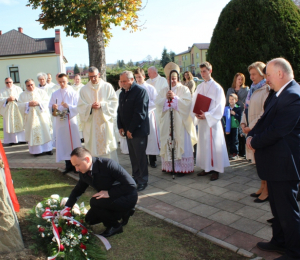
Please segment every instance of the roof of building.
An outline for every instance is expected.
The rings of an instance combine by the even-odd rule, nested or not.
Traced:
[[[179,55],[186,54],[190,52],[193,47],[193,46],[195,46],[200,50],[205,50],[209,48],[210,44],[211,43],[194,43],[192,46],[192,47],[191,47],[186,51],[176,54],[176,56]]]
[[[35,39],[28,36],[14,29],[0,35],[0,56],[28,55],[34,54],[51,53],[55,53],[54,37],[50,38],[41,38]]]

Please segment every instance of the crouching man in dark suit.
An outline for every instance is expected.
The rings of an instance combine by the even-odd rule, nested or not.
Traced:
[[[86,222],[92,225],[97,224],[102,222],[107,229],[100,235],[107,237],[123,232],[122,226],[126,225],[129,219],[129,217],[133,215],[138,196],[137,195],[136,185],[132,177],[127,172],[127,171],[114,161],[106,158],[92,157],[89,151],[84,148],[80,147],[73,150],[71,154],[71,163],[79,173],[79,181],[72,191],[66,204],[67,207],[73,207],[77,200],[85,191],[90,185],[98,192],[90,199],[90,209],[87,213],[85,218]],[[123,220],[119,223],[119,219]]]
[[[269,251],[274,251],[284,254],[276,260],[285,260],[300,259],[300,226],[299,207],[296,199],[300,177],[300,87],[294,79],[292,67],[289,62],[282,58],[278,58],[270,61],[267,65],[267,81],[270,86],[276,93],[272,97],[265,109],[264,113],[255,126],[248,134],[247,141],[248,148],[255,150],[255,157],[258,175],[262,180],[266,180],[268,185],[270,205],[274,219],[272,226],[273,236],[270,242],[260,242],[256,245],[262,250]]]

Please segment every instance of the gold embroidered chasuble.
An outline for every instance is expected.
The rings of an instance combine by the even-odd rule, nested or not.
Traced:
[[[178,110],[173,109],[173,119],[175,146],[175,160],[180,160],[184,151],[185,144],[184,143],[184,130],[188,133],[191,139],[192,145],[197,144],[197,137],[195,127],[193,124],[193,121],[190,115],[191,106],[192,100],[191,94],[188,88],[179,83],[174,87],[172,87],[172,91],[177,95]],[[166,87],[159,92],[157,97],[155,101],[157,113],[159,115],[160,139],[160,154],[165,161],[169,161],[171,157],[170,132],[170,110],[163,111],[164,105],[166,101],[166,95],[170,88]]]
[[[81,88],[79,97],[78,110],[83,128],[83,135],[85,142],[85,146],[91,153],[94,156],[108,155],[113,151],[117,149],[117,145],[115,137],[113,123],[117,113],[118,100],[114,89],[111,84],[100,79],[99,84],[93,85],[90,80],[85,86]],[[102,108],[98,109],[92,109],[92,104],[95,102],[100,102]]]
[[[8,133],[15,133],[23,131],[23,120],[18,108],[17,102],[15,101],[11,101],[6,103],[7,98],[11,96],[15,97],[17,100],[23,91],[19,86],[14,85],[10,88],[6,87],[0,91],[0,114],[4,117],[5,121],[6,122],[4,131]]]
[[[25,135],[25,139],[28,143],[29,147],[30,146],[42,145],[52,140],[51,139],[52,127],[51,122],[51,118],[50,113],[48,108],[49,98],[46,92],[44,90],[36,88],[32,91],[27,90],[22,93],[19,98],[18,102],[20,111],[23,118],[24,123]],[[28,103],[31,101],[39,101],[39,106],[30,107]]]

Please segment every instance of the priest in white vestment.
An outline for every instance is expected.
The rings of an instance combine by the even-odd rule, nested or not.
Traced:
[[[173,119],[175,147],[174,157],[175,163],[175,167],[174,172],[180,177],[192,172],[194,172],[193,146],[197,143],[197,138],[195,129],[190,113],[192,100],[191,98],[191,94],[188,88],[180,83],[178,79],[178,75],[175,71],[171,76],[171,82],[172,90],[165,86],[159,93],[155,101],[157,111],[160,116],[159,120],[160,134],[160,153],[162,161],[162,170],[166,172],[172,172],[172,147],[171,134],[170,111],[171,107],[173,111]],[[169,62],[164,69],[167,76],[171,70],[176,70],[179,74],[179,66],[172,62]]]
[[[25,137],[29,147],[29,153],[36,156],[40,155],[44,153],[48,155],[53,155],[52,149],[51,130],[51,118],[48,107],[49,101],[48,95],[41,89],[36,88],[33,79],[29,79],[25,81],[26,89],[24,92],[20,94],[18,101],[19,110],[22,115],[24,124],[25,133]]]
[[[79,95],[81,89],[84,85],[81,82],[81,77],[78,73],[76,76],[75,74],[74,80],[74,84],[72,86],[73,88],[78,94]],[[77,120],[80,136],[82,143],[83,141],[83,129],[79,114],[77,114]]]
[[[92,156],[109,158],[118,162],[117,149],[117,144],[114,131],[114,120],[117,115],[118,100],[114,89],[111,84],[106,82],[100,78],[100,73],[96,67],[90,67],[88,72],[90,80],[80,91],[78,106],[78,110],[83,128],[83,135],[85,143],[85,148],[91,152]]]
[[[47,73],[47,83],[51,88],[55,86],[56,85],[53,81],[52,83],[52,75],[49,73]]]
[[[151,85],[154,86],[157,92],[158,94],[162,88],[163,89],[166,86],[168,86],[168,82],[167,82],[166,78],[162,77],[158,74],[157,68],[153,66],[152,66],[148,68],[148,74],[149,78],[146,82]]]
[[[198,173],[198,176],[203,176],[208,174],[212,174],[210,179],[213,181],[219,179],[219,173],[224,173],[224,167],[230,166],[228,156],[221,120],[223,115],[226,101],[223,88],[211,77],[212,67],[210,63],[206,62],[200,65],[200,72],[202,77],[205,81],[199,85],[193,95],[192,112],[194,107],[198,93],[211,99],[211,102],[208,111],[201,114],[196,114],[192,113],[194,120],[194,124],[198,126],[198,140],[196,160],[196,166],[198,166],[205,171]]]
[[[68,85],[68,79],[66,74],[62,73],[58,77],[59,85],[60,83],[61,88],[53,93],[50,100],[49,105],[50,111],[54,111],[58,110],[58,114],[55,118],[55,128],[52,130],[56,133],[53,136],[55,137],[56,157],[56,163],[64,159],[66,163],[66,168],[64,174],[73,170],[75,170],[70,161],[70,155],[73,150],[78,147],[81,147],[81,143],[79,133],[76,116],[77,115],[78,93],[74,91],[72,87]]]
[[[4,139],[3,143],[13,145],[11,144],[25,142],[25,133],[23,129],[23,119],[19,111],[17,103],[19,96],[23,91],[21,88],[13,84],[13,79],[9,77],[5,79],[6,88],[1,89],[0,94],[0,113],[3,117],[3,125]]]
[[[48,77],[46,73],[42,72],[41,72],[37,74],[37,78],[39,82],[38,88],[44,90],[46,92],[50,99],[53,92],[59,89],[59,86],[57,85],[51,86],[47,84],[47,79]]]
[[[134,71],[134,73],[135,79],[138,85],[145,89],[149,97],[148,114],[149,120],[150,132],[148,136],[148,140],[146,152],[146,155],[149,155],[149,163],[152,168],[156,168],[157,167],[156,162],[156,155],[160,155],[160,150],[159,137],[160,139],[158,126],[156,122],[155,111],[156,110],[155,103],[155,98],[156,100],[158,94],[157,93],[156,89],[151,85],[146,82],[145,81],[145,73],[143,69],[139,68]]]

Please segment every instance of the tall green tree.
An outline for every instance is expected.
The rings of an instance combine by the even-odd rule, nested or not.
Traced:
[[[300,81],[300,11],[291,0],[231,0],[222,11],[216,26],[214,30],[207,56],[208,61],[213,65],[213,78],[220,83],[226,91],[231,85],[234,75],[238,72],[243,73],[246,77],[247,86],[251,84],[247,68],[252,63],[256,61],[266,62],[277,57],[284,57],[290,62],[294,70],[296,80]]]
[[[175,53],[172,51],[170,51],[169,55],[172,62],[176,61],[175,60]]]
[[[160,62],[163,68],[164,68],[167,63],[171,62],[171,59],[169,53],[168,53],[166,48],[164,48],[162,54],[161,62]]]
[[[75,64],[74,69],[74,75],[81,73],[80,72],[79,68],[77,64]]]
[[[127,64],[128,67],[133,67],[134,65],[134,64],[131,59],[130,60]]]
[[[41,13],[37,21],[41,23],[43,29],[53,28],[56,26],[63,26],[67,36],[77,37],[81,34],[83,34],[88,43],[89,55],[89,66],[94,66],[98,68],[103,79],[106,79],[105,45],[107,45],[112,36],[111,30],[112,26],[122,26],[123,31],[130,28],[132,31],[136,31],[140,28],[138,24],[138,13],[142,8],[142,0],[57,0],[28,0],[27,6],[30,6],[34,9],[41,8]]]

